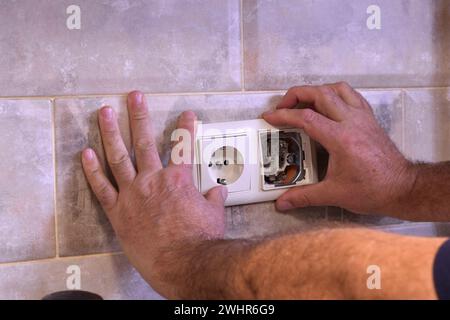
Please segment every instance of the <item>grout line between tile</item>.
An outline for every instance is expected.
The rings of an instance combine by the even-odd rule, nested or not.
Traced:
[[[243,7],[243,0],[240,0],[240,41],[241,61],[241,65],[240,63],[241,69],[241,91],[244,92],[245,90],[245,73],[244,46],[244,30]]]
[[[237,90],[233,91],[209,91],[187,92],[164,92],[144,93],[148,96],[185,96],[208,95],[225,95],[248,94],[259,94],[282,93],[287,92],[287,87],[286,89],[260,90],[246,90],[242,91]],[[16,100],[39,99],[45,100],[52,99],[89,98],[106,97],[104,98],[113,97],[124,97],[128,92],[123,93],[107,94],[90,94],[68,95],[59,95],[37,96],[0,96],[0,100]],[[389,87],[355,88],[356,90],[363,91],[388,91],[411,90],[435,90],[450,89],[450,86],[439,86],[435,87]]]
[[[53,189],[53,208],[54,217],[55,247],[55,255],[57,259],[59,256],[59,238],[58,234],[57,205],[56,197],[57,193],[57,182],[56,159],[56,125],[55,118],[56,108],[55,99],[51,99],[52,105],[52,149],[53,171],[54,176],[53,179],[54,186]]]
[[[0,263],[0,268],[3,267],[23,265],[30,264],[45,263],[52,262],[56,262],[74,259],[80,259],[97,258],[102,257],[122,255],[123,253],[122,251],[118,251],[116,252],[99,253],[76,256],[68,256],[60,257],[48,258],[29,260],[15,261]]]

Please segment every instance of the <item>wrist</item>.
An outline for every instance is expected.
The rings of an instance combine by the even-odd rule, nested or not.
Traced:
[[[388,214],[403,219],[408,219],[408,209],[411,203],[411,200],[413,196],[414,190],[420,171],[420,166],[404,159],[398,169],[392,180],[392,185],[388,192],[390,196],[386,203],[386,208],[383,213]]]

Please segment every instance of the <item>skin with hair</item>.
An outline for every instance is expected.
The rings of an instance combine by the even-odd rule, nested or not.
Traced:
[[[446,239],[409,237],[360,228],[326,229],[274,236],[256,240],[224,240],[224,202],[227,196],[227,189],[221,186],[211,189],[204,197],[193,185],[191,163],[176,164],[171,162],[164,169],[158,154],[151,126],[151,115],[143,93],[135,91],[128,95],[128,108],[136,166],[132,162],[119,132],[116,116],[111,108],[103,107],[99,112],[99,125],[108,162],[117,184],[117,188],[107,179],[94,151],[88,148],[82,152],[82,164],[88,181],[109,219],[129,260],[156,291],[167,298],[242,299],[248,298],[351,299],[396,299],[403,298],[436,299],[432,271],[435,254]],[[378,124],[370,106],[363,97],[346,83],[328,85],[296,87],[289,89],[275,111],[264,113],[263,118],[276,127],[299,127],[326,148],[330,156],[326,177],[318,184],[293,188],[284,193],[276,202],[277,209],[282,212],[296,207],[333,205],[364,214],[381,214],[416,221],[450,221],[450,164],[415,164],[405,159]],[[367,268],[372,265],[379,266],[382,278],[382,287],[378,290],[370,290],[367,285]],[[193,138],[195,113],[188,111],[180,115],[177,126],[190,132]],[[295,108],[300,103],[310,106],[302,109]]]

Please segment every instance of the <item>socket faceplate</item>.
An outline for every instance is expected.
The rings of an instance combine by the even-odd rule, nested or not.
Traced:
[[[195,163],[193,171],[194,182],[201,193],[205,193],[210,189],[219,185],[225,185],[228,189],[229,194],[225,204],[226,206],[274,200],[290,187],[308,184],[317,183],[317,176],[316,153],[314,143],[301,129],[279,129],[272,126],[262,119],[255,120],[204,124],[199,123],[196,130],[195,149]]]

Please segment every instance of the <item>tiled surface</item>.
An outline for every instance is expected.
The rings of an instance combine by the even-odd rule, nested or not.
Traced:
[[[57,213],[59,252],[62,256],[114,251],[119,250],[119,247],[110,225],[98,202],[95,198],[88,185],[82,170],[80,154],[81,150],[89,146],[96,151],[104,165],[105,157],[98,127],[97,110],[104,105],[108,105],[114,108],[119,115],[121,132],[128,147],[130,146],[130,140],[127,111],[125,105],[125,98],[116,98],[82,99],[59,99],[55,101],[56,172],[57,178]]]
[[[416,236],[425,237],[450,237],[450,227],[449,223],[434,223],[424,222],[422,223],[411,223],[399,225],[387,226],[377,227],[374,229],[379,229],[388,232],[392,232],[404,235]]]
[[[295,84],[331,82],[345,80],[358,87],[396,87],[426,85],[450,85],[450,61],[447,54],[450,49],[450,2],[443,0],[405,0],[401,1],[379,0],[375,2],[370,0],[290,0],[282,1],[260,0],[244,0],[243,5],[245,56],[245,88],[251,90],[286,88]],[[366,22],[369,16],[366,12],[367,8],[375,3],[381,10],[381,30],[368,30]]]
[[[204,122],[253,119],[276,105],[285,89],[294,85],[345,80],[359,88],[372,106],[379,122],[400,149],[413,159],[433,161],[450,160],[449,127],[450,88],[434,89],[430,86],[450,86],[450,2],[443,0],[380,0],[375,3],[368,0],[242,0],[244,12],[240,12],[240,0],[184,1],[154,0],[76,1],[81,8],[81,30],[67,30],[66,25],[66,9],[73,1],[33,0],[2,1],[0,15],[0,92],[1,97],[20,96],[21,100],[0,100],[0,298],[39,298],[53,291],[65,289],[66,267],[72,264],[80,265],[82,270],[82,289],[96,292],[109,299],[132,298],[159,298],[120,254],[109,255],[120,248],[110,225],[88,187],[81,169],[80,152],[87,145],[95,148],[104,162],[101,141],[97,126],[96,110],[107,103],[119,112],[122,132],[128,145],[130,141],[124,93],[134,89],[163,95],[148,95],[159,149],[165,163],[168,159],[170,134],[180,111],[193,109]],[[227,238],[254,237],[292,230],[302,231],[327,226],[363,226],[404,234],[427,236],[450,236],[448,224],[411,223],[385,217],[361,216],[332,207],[307,208],[284,214],[276,212],[273,202],[227,208]],[[381,9],[382,30],[367,30],[367,6],[377,4]],[[52,125],[55,129],[55,169],[53,165]],[[247,93],[240,90],[281,90],[270,93]],[[51,99],[55,97],[54,120],[52,124]],[[179,94],[202,91],[216,94]],[[56,199],[54,195],[54,168],[56,173]],[[84,94],[92,94],[99,97],[80,97]],[[56,200],[56,227],[53,204]],[[27,100],[40,95],[42,99]]]
[[[367,90],[365,91],[361,91],[362,94],[370,104],[380,125],[394,142],[401,151],[403,148],[403,116],[402,95],[401,91],[394,90],[392,91],[371,91]]]
[[[66,1],[36,0],[2,1],[0,13],[0,74],[0,93],[5,96],[28,95],[50,95],[100,93],[123,93],[137,88],[151,92],[222,91],[240,89],[240,49],[239,0],[186,1],[166,0],[149,1],[137,0],[96,1],[80,0],[75,2],[81,9],[81,30],[69,30],[66,26],[66,8],[74,2]]]
[[[79,267],[81,289],[98,294],[105,299],[162,299],[159,295],[142,279],[135,269],[131,267],[124,255],[118,255],[105,255],[94,257],[89,257],[48,260],[40,262],[30,262],[13,265],[0,265],[0,299],[41,299],[48,294],[59,291],[67,290],[67,281],[74,273],[73,269],[68,269],[69,265]]]
[[[284,232],[295,231],[303,231],[320,226],[326,225],[326,216],[325,207],[318,207],[292,210],[290,213],[283,213],[277,212],[273,202],[267,202],[263,203],[238,206],[228,207],[226,212],[227,224],[227,238],[248,238],[257,237]]]
[[[354,223],[367,226],[377,226],[392,225],[405,223],[405,221],[398,219],[384,216],[376,215],[365,215],[357,214],[343,209],[343,223]]]
[[[443,161],[450,160],[450,88],[442,88],[444,89],[422,90],[407,90],[405,97],[405,151],[406,155],[415,160],[430,161]]]
[[[53,201],[54,185],[52,146],[52,123],[51,102],[47,100],[0,100],[0,258],[0,262],[36,259],[55,256],[54,207]]]

